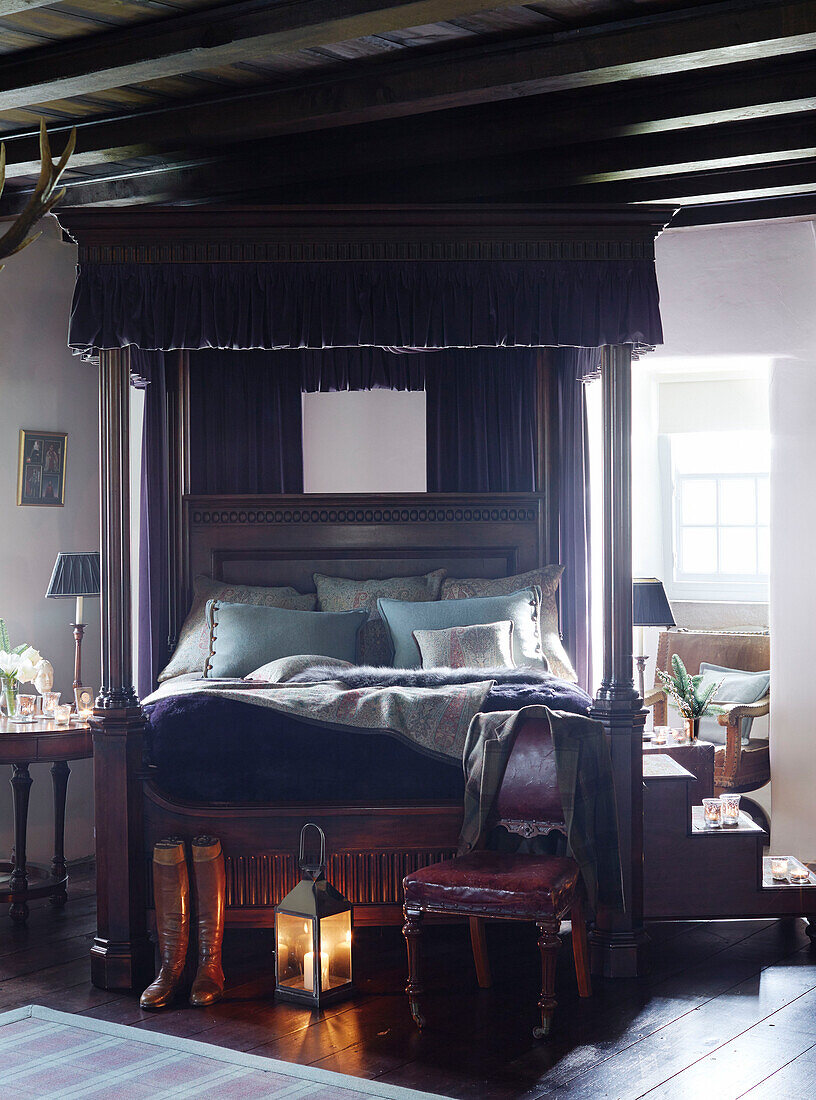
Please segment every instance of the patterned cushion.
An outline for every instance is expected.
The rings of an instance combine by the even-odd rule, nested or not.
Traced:
[[[443,568],[424,575],[378,579],[356,580],[314,573],[313,577],[317,593],[319,611],[335,612],[364,609],[370,614],[361,634],[360,661],[361,665],[378,666],[390,665],[391,652],[388,634],[377,607],[377,600],[382,597],[405,601],[422,602],[438,600],[442,583],[446,573]]]
[[[419,630],[435,630],[495,623],[510,619],[513,623],[513,655],[516,663],[548,667],[542,659],[539,638],[539,618],[540,592],[535,586],[508,595],[417,603],[379,598],[379,610],[389,633],[395,668],[417,668],[421,666],[420,651],[413,632]]]
[[[455,627],[436,630],[415,630],[413,636],[420,650],[423,668],[486,668],[515,667],[512,650],[513,621],[509,620],[497,623]]]
[[[540,615],[541,648],[553,675],[568,681],[577,682],[577,676],[560,639],[556,598],[559,582],[564,570],[564,565],[550,565],[518,575],[502,578],[446,578],[442,585],[441,598],[445,600],[509,594],[529,586],[539,587],[542,595]],[[530,658],[538,663],[538,656],[530,654]]]
[[[184,674],[203,671],[209,650],[209,629],[206,621],[205,610],[207,602],[212,598],[226,602],[262,606],[282,607],[294,610],[313,611],[316,606],[316,595],[312,593],[303,595],[290,587],[266,587],[239,585],[216,581],[202,575],[195,578],[193,602],[189,613],[181,629],[177,646],[169,662],[158,677],[159,682]]]

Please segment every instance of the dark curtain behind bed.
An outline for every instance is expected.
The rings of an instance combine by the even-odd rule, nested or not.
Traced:
[[[203,494],[238,493],[299,493],[303,491],[303,468],[300,364],[292,354],[261,351],[244,352],[205,350],[189,352],[190,400],[190,454],[191,492]]]
[[[131,348],[131,375],[134,386],[145,389],[144,415],[142,437],[140,508],[139,579],[137,689],[141,698],[153,691],[158,672],[167,660],[169,627],[170,587],[168,549],[169,540],[168,519],[168,453],[166,365],[164,352],[147,352]]]
[[[429,492],[528,492],[536,489],[536,447],[537,351],[533,349],[473,348],[445,350],[425,356],[427,448],[427,488]]]
[[[585,397],[585,384],[600,371],[600,349],[562,348],[546,352],[556,371],[557,387],[559,479],[559,535],[560,561],[566,567],[561,583],[561,605],[560,626],[565,646],[572,659],[580,685],[591,691],[594,687],[591,654],[590,553],[590,483],[589,450]]]

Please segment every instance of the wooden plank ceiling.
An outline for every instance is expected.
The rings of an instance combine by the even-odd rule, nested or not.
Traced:
[[[13,213],[27,200],[37,175],[39,118],[46,118],[56,152],[73,124],[78,128],[77,150],[65,179],[71,205],[160,202],[674,202],[683,206],[682,224],[816,212],[816,0],[552,0],[523,4],[475,0],[0,0],[0,137],[7,143],[7,182],[0,213]]]

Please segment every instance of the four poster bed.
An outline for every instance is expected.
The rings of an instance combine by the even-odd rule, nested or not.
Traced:
[[[102,614],[102,685],[93,716],[99,925],[92,951],[92,981],[108,989],[138,986],[150,968],[148,858],[154,841],[171,833],[189,838],[202,830],[219,835],[227,858],[228,923],[262,926],[272,923],[272,905],[292,886],[299,828],[307,818],[323,825],[333,852],[329,877],[355,904],[355,921],[377,923],[399,919],[402,878],[407,871],[452,854],[461,822],[461,796],[455,785],[429,799],[338,797],[275,802],[184,798],[145,759],[146,717],[133,686],[131,646],[128,404],[130,375],[137,355],[161,353],[168,378],[161,464],[166,482],[166,543],[159,554],[164,579],[153,599],[166,602],[169,638],[176,640],[199,573],[225,583],[310,589],[313,573],[352,579],[407,577],[442,570],[452,577],[513,578],[556,562],[571,503],[559,491],[558,408],[547,352],[541,353],[536,401],[536,491],[531,493],[322,496],[251,494],[194,495],[191,491],[188,353],[198,349],[379,348],[598,348],[602,370],[604,417],[604,675],[591,712],[608,730],[618,805],[625,909],[598,911],[593,938],[594,965],[609,975],[635,975],[642,938],[642,703],[633,686],[630,481],[630,374],[633,349],[661,342],[653,241],[673,213],[667,208],[409,207],[405,208],[307,208],[63,210],[58,221],[79,246],[79,273],[69,336],[73,350],[99,362],[101,397]]]

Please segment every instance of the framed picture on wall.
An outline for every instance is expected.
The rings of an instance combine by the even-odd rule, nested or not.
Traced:
[[[64,506],[67,433],[20,429],[17,505]]]

